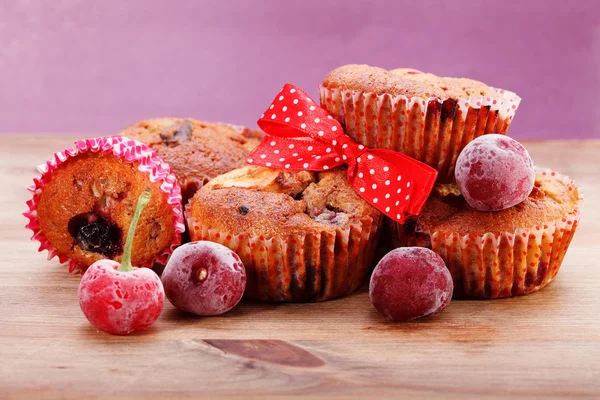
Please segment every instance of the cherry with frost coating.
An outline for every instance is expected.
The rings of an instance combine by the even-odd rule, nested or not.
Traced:
[[[488,134],[479,137],[467,144],[458,157],[455,170],[455,179],[460,190],[468,204],[473,208],[480,211],[499,211],[516,205],[525,200],[533,188],[535,177],[535,170],[534,165],[526,149],[517,141],[507,136],[495,134]]]
[[[112,334],[123,335],[147,329],[158,319],[164,306],[164,290],[160,279],[156,273],[148,268],[139,268],[131,266],[131,249],[137,223],[142,210],[149,203],[151,195],[150,190],[146,189],[140,196],[129,229],[121,264],[113,260],[106,259],[97,261],[90,266],[83,276],[78,291],[79,304],[84,314],[91,324],[98,329]]]
[[[453,289],[453,283],[451,275],[441,257],[430,249],[418,247],[408,247],[393,250],[384,256],[374,269],[370,282],[369,291],[371,302],[380,314],[391,320],[407,321],[442,311],[451,301]]]
[[[244,265],[237,254],[226,247],[217,243],[206,241],[199,241],[185,244],[177,248],[171,256],[162,274],[162,279],[167,298],[176,307],[187,312],[203,316],[210,316],[222,314],[233,308],[241,299],[245,290],[246,282],[246,274]]]

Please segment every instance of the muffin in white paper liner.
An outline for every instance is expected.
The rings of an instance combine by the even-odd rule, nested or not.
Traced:
[[[346,295],[354,291],[361,285],[370,269],[377,245],[382,217],[375,220],[368,216],[346,227],[336,227],[335,233],[327,232],[287,235],[269,237],[249,235],[243,232],[224,232],[205,225],[190,215],[188,202],[185,213],[192,241],[206,240],[222,244],[238,254],[245,266],[247,275],[246,297],[269,302],[313,302],[322,301]]]
[[[433,231],[425,230],[410,233],[404,232],[404,226],[392,222],[391,241],[394,247],[420,246],[430,248],[442,257],[451,273],[454,283],[454,296],[458,298],[477,299],[491,299],[523,295],[536,291],[550,283],[557,274],[580,220],[583,207],[583,195],[580,190],[570,178],[548,169],[537,168],[537,172],[544,176],[549,176],[564,183],[567,191],[577,190],[578,200],[571,211],[566,211],[560,219],[546,221],[541,225],[525,226],[510,232],[460,235],[456,232]]]
[[[143,143],[124,137],[114,136],[77,140],[72,147],[55,153],[51,159],[37,168],[42,176],[34,178],[34,184],[27,189],[34,195],[27,201],[28,211],[22,214],[30,220],[26,227],[34,232],[31,239],[41,242],[38,251],[48,250],[48,259],[58,256],[60,264],[69,261],[69,271],[71,272],[78,269],[82,271],[88,266],[84,263],[73,259],[55,248],[46,235],[50,232],[43,232],[38,214],[38,206],[45,186],[60,166],[70,159],[87,154],[106,155],[137,165],[137,170],[146,176],[151,183],[159,183],[159,192],[164,194],[166,203],[169,207],[172,224],[172,235],[169,245],[156,254],[148,257],[148,261],[137,265],[139,267],[151,267],[156,262],[164,264],[171,253],[181,242],[181,234],[185,229],[182,212],[181,191],[176,179],[170,168],[156,153]],[[65,201],[76,201],[76,199],[65,199]],[[151,200],[149,211],[155,200]],[[73,242],[73,248],[77,247]]]
[[[465,145],[477,137],[489,133],[506,134],[521,100],[515,93],[499,89],[494,89],[499,97],[477,96],[456,99],[431,97],[427,99],[418,96],[412,97],[401,95],[380,94],[363,91],[330,88],[320,85],[320,105],[333,115],[345,128],[345,133],[358,142],[368,147],[382,148],[398,151],[429,165],[438,171],[438,182],[454,182],[454,167],[458,156]]]

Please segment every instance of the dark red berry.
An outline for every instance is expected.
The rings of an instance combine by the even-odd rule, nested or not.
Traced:
[[[455,174],[457,184],[467,203],[476,210],[483,211],[498,211],[511,207],[524,201],[532,190],[534,185],[535,173],[534,165],[526,149],[515,140],[504,135],[488,134],[475,139],[464,148],[457,159]]]
[[[123,253],[122,236],[122,230],[115,224],[106,218],[96,213],[91,212],[77,215],[71,218],[68,224],[68,231],[82,249],[98,253],[110,258]]]
[[[204,241],[185,244],[177,248],[171,256],[163,272],[162,277],[166,295],[170,302],[176,307],[191,313],[204,316],[218,315],[228,311],[238,303],[244,292],[246,284],[246,276],[245,269],[238,255],[226,247],[216,243]]]
[[[450,303],[453,290],[453,282],[450,273],[441,257],[431,250],[419,247],[409,247],[394,250],[385,255],[377,265],[372,274],[369,290],[371,302],[379,313],[392,320],[406,321],[432,314],[441,311]]]
[[[140,196],[130,225],[121,263],[111,260],[99,260],[92,264],[87,270],[82,278],[78,291],[79,302],[81,309],[88,320],[93,326],[108,333],[121,335],[143,330],[149,328],[159,317],[164,305],[164,290],[161,280],[155,272],[148,268],[139,269],[131,265],[131,250],[137,224],[142,210],[150,202],[151,192],[147,187]],[[79,231],[87,229],[92,230],[97,228],[86,228],[91,225],[102,226],[100,216],[90,213],[80,219],[75,220],[73,229]]]

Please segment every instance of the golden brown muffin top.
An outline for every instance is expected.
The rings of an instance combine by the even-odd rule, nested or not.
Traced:
[[[534,186],[527,199],[513,207],[495,212],[484,212],[475,210],[468,205],[458,190],[454,185],[437,185],[417,219],[417,230],[431,233],[438,231],[449,233],[456,232],[461,235],[471,234],[482,235],[489,232],[499,235],[505,232],[513,232],[520,228],[527,229],[558,220],[574,210],[580,196],[577,187],[573,184],[567,184],[553,177],[537,173]]]
[[[294,171],[285,171],[253,166],[247,166],[215,178],[198,191],[189,204],[188,212],[198,222],[224,232],[257,236],[263,235],[268,238],[277,236],[315,234],[323,232],[333,233],[339,228],[345,228],[366,218],[376,219],[379,215],[378,211],[356,194],[347,181],[346,168],[342,167],[322,172]]]
[[[193,195],[196,189],[214,177],[244,165],[246,158],[250,151],[259,144],[263,135],[260,131],[232,125],[199,121],[191,118],[159,118],[142,121],[128,127],[121,131],[120,135],[141,141],[157,152],[172,168],[182,188],[184,198],[186,198],[186,186],[191,183],[198,183],[189,195]]]
[[[336,88],[342,90],[349,90],[371,92],[378,94],[403,95],[410,97],[420,97],[424,98],[437,97],[443,99],[451,98],[455,99],[476,96],[484,96],[496,99],[501,96],[495,90],[480,82],[465,78],[442,77],[412,69],[405,68],[393,69],[389,71],[381,68],[364,65],[351,64],[336,68],[327,75],[322,85],[328,88]]]

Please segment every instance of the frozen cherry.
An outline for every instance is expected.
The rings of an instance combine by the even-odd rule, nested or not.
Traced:
[[[167,297],[174,306],[187,312],[203,316],[219,315],[232,309],[240,300],[244,292],[246,284],[246,274],[244,266],[238,255],[226,247],[216,243],[205,241],[198,241],[185,244],[177,248],[171,256],[162,274],[162,279]]]
[[[452,278],[441,257],[431,250],[419,247],[397,248],[384,256],[375,268],[371,277],[369,290],[371,302],[379,313],[392,320],[406,321],[425,316],[441,311],[450,303],[453,290],[453,283]]]
[[[517,141],[504,135],[488,134],[479,137],[468,144],[461,152],[456,162],[455,176],[457,184],[468,204],[475,209],[481,211],[497,211],[511,207],[524,201],[532,190],[534,185],[535,171],[533,163],[526,149]]]
[[[160,279],[156,273],[148,268],[137,268],[131,266],[131,249],[136,228],[142,209],[149,203],[151,194],[147,188],[139,198],[129,229],[121,264],[112,260],[100,260],[92,264],[83,275],[78,292],[79,303],[84,314],[91,324],[98,329],[109,333],[122,335],[147,329],[157,320],[162,311],[164,304],[164,290]]]

